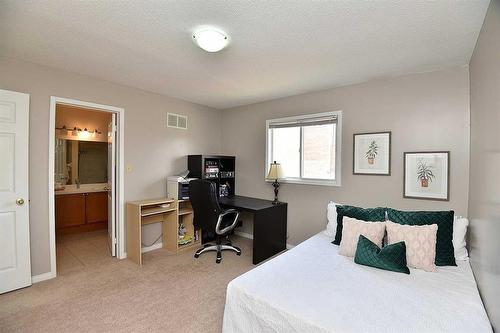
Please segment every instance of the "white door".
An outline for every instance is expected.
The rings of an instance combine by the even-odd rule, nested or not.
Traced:
[[[0,89],[0,293],[6,292],[31,285],[30,243],[29,236],[29,207],[28,184],[28,141],[29,119],[29,95]]]
[[[116,114],[113,113],[111,121],[108,125],[108,233],[109,237],[108,242],[110,247],[111,255],[116,257],[116,222],[115,224],[116,216],[116,143]]]

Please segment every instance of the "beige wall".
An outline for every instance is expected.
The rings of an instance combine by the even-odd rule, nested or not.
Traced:
[[[223,111],[219,111],[191,103],[87,77],[32,64],[0,58],[0,88],[24,92],[31,94],[30,137],[30,176],[32,256],[33,275],[49,271],[47,171],[49,97],[52,95],[117,106],[125,108],[125,161],[132,171],[125,176],[126,201],[165,195],[165,176],[181,171],[186,165],[186,155],[192,153],[224,153],[237,155],[237,193],[272,199],[272,186],[264,182],[265,119],[333,110],[344,111],[342,178],[342,187],[334,187],[282,184],[280,198],[289,203],[288,243],[296,244],[324,228],[326,221],[326,206],[329,200],[365,206],[385,205],[405,209],[455,209],[459,215],[467,215],[469,140],[469,91],[467,66],[444,71],[404,76],[281,99]],[[402,152],[416,150],[451,150],[451,189],[450,202],[402,199]],[[383,130],[392,130],[392,176],[352,176],[352,133]],[[167,128],[164,123],[167,111],[189,115],[188,131]],[[145,232],[144,243],[150,243],[160,234],[159,226],[151,225]],[[244,231],[251,231],[251,224],[246,222]]]
[[[453,209],[460,215],[467,215],[469,156],[469,94],[468,67],[461,67],[438,72],[411,75],[338,88],[326,91],[306,94],[227,110],[223,113],[223,130],[222,147],[225,154],[236,154],[237,194],[254,196],[271,199],[273,195],[272,185],[264,182],[265,166],[265,121],[272,118],[336,110],[343,110],[342,187],[336,187],[283,184],[280,190],[280,199],[289,203],[288,214],[288,243],[296,244],[325,228],[327,203],[331,200],[342,203],[366,206],[388,206],[404,209],[428,210]],[[403,179],[403,151],[451,150],[451,193],[449,202],[403,199],[402,195]],[[372,176],[352,175],[352,157],[353,133],[392,130],[392,176]],[[248,222],[244,230],[251,233]]]
[[[81,128],[83,131],[86,127],[89,132],[93,132],[96,128],[101,134],[96,137],[85,138],[88,141],[99,141],[108,142],[107,132],[108,130],[108,125],[111,121],[111,113],[106,112],[94,111],[93,110],[65,105],[56,105],[56,115],[55,122],[56,128],[61,128],[64,126],[69,129],[73,129],[74,127]],[[66,131],[57,131],[56,136],[61,138],[72,139],[79,139],[76,137],[67,135]]]
[[[471,260],[482,297],[495,330],[500,330],[500,240],[500,178],[499,174],[500,166],[500,0],[492,0],[470,64],[471,131],[470,189],[469,200],[469,215],[471,220],[470,233],[470,252]]]
[[[220,149],[220,111],[184,101],[123,86],[75,74],[37,65],[0,58],[0,89],[12,90],[30,94],[30,220],[32,271],[33,276],[50,271],[49,250],[48,202],[48,146],[49,102],[50,96],[63,97],[121,107],[125,108],[125,162],[132,168],[131,172],[125,174],[125,200],[166,196],[166,177],[181,171],[187,167],[186,155],[192,153],[218,153]],[[188,130],[180,130],[166,127],[166,111],[188,115]],[[150,225],[145,232],[144,243],[150,243],[160,234],[160,225]]]

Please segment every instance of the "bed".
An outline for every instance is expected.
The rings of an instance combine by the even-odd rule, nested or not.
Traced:
[[[439,267],[435,274],[411,268],[411,275],[386,271],[355,264],[352,259],[337,254],[338,246],[333,245],[330,238],[321,233],[316,235],[283,254],[234,279],[228,284],[223,324],[223,333],[255,332],[395,332],[493,332],[479,295],[469,262],[465,261],[458,262],[458,267]]]

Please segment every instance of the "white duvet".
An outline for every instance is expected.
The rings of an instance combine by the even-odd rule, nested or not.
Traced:
[[[223,325],[223,333],[254,332],[302,332],[493,332],[486,314],[468,261],[458,262],[458,267],[439,267],[435,274],[411,268],[411,275],[386,271],[355,264],[352,259],[337,254],[338,247],[330,243],[331,239],[322,234],[318,234],[285,253],[261,265],[231,281],[228,285]]]

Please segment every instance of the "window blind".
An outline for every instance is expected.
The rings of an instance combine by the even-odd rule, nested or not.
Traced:
[[[283,122],[275,122],[269,123],[269,129],[276,128],[296,127],[315,126],[320,125],[333,124],[337,122],[337,116],[332,115],[330,116],[314,117]]]

